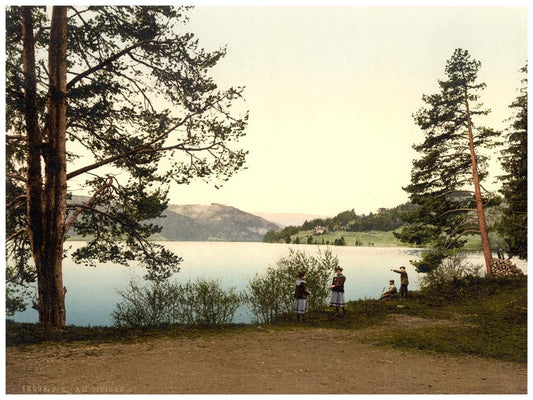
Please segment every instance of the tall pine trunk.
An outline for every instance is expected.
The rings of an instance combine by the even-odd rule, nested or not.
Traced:
[[[479,179],[477,163],[474,146],[474,143],[472,130],[471,117],[468,99],[466,91],[465,92],[465,103],[467,116],[469,143],[470,152],[471,156],[473,177],[476,207],[478,218],[478,222],[481,238],[487,275],[492,274],[491,267],[492,254],[489,239],[487,231],[485,215],[482,199]]]
[[[65,305],[65,291],[62,278],[62,265],[67,186],[66,173],[66,66],[67,30],[66,7],[53,7],[49,52],[49,89],[47,103],[46,127],[41,134],[39,127],[36,100],[35,56],[31,7],[24,7],[23,12],[24,47],[23,52],[26,87],[25,99],[26,105],[25,115],[28,139],[27,151],[28,161],[27,184],[27,198],[30,241],[37,275],[39,303],[38,307],[40,324],[45,326],[62,327],[66,324]],[[44,161],[44,189],[41,164],[41,156]]]

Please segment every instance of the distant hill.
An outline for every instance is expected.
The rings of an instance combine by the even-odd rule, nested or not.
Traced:
[[[261,242],[268,230],[279,230],[282,226],[255,215],[250,214],[233,207],[220,204],[212,204],[210,205],[169,205],[160,218],[150,221],[162,227],[162,231],[156,235],[156,240],[183,241],[226,241]],[[72,203],[85,203],[89,197],[81,196],[73,196]],[[84,240],[73,231],[68,234],[74,240]]]
[[[280,229],[280,225],[276,224],[258,216],[250,214],[233,207],[214,203],[210,205],[170,205],[163,213],[164,218],[157,219],[155,222],[162,227],[161,235],[167,240],[186,241],[242,241],[246,242],[257,241],[262,241],[266,231]]]

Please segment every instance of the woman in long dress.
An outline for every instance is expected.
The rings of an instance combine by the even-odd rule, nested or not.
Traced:
[[[298,321],[302,318],[305,322],[305,313],[307,310],[307,297],[309,294],[306,283],[305,279],[306,275],[305,270],[298,273],[299,277],[296,281],[294,309],[295,314],[296,313]]]
[[[343,314],[344,316],[346,312],[345,308],[346,304],[344,289],[344,284],[347,278],[342,274],[343,268],[340,266],[336,266],[336,275],[333,279],[330,288],[332,290],[332,294],[330,302],[330,306],[335,307],[337,313],[339,308],[342,308]]]

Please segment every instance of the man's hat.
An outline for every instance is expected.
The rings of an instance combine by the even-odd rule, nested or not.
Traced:
[[[337,271],[338,270],[343,271],[343,268],[340,266],[338,266],[334,269]]]
[[[403,266],[401,266],[400,269],[405,269],[405,267]]]
[[[390,280],[389,283],[394,283],[394,280]]]

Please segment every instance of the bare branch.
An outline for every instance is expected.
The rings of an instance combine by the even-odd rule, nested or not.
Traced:
[[[127,53],[130,58],[134,61],[149,68],[162,72],[164,72],[163,70],[142,60],[138,59],[134,56],[132,54],[129,50]]]
[[[153,112],[155,109],[149,97],[145,92],[140,86],[138,81],[126,75],[119,72],[117,72],[117,75],[121,76],[125,79],[130,81],[139,91],[147,104],[149,105]],[[130,100],[126,98],[127,101],[131,101]]]
[[[204,147],[196,147],[198,148],[190,147],[186,147],[184,143],[181,143],[176,145],[158,148],[154,149],[149,149],[141,150],[136,154],[147,154],[151,153],[168,151],[173,150],[182,150],[188,152],[196,152],[207,151],[223,144],[223,142],[216,142]]]

